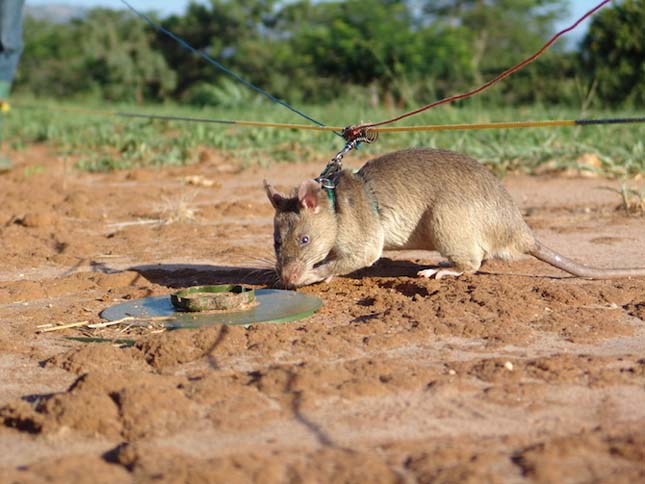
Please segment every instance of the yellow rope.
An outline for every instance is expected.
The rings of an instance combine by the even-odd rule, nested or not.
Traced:
[[[140,118],[174,121],[187,121],[222,124],[233,126],[288,129],[299,130],[343,132],[344,127],[336,126],[321,126],[285,123],[235,120],[221,120],[206,118],[158,115],[151,115],[140,113],[133,113],[113,111],[106,111],[82,108],[67,107],[63,108],[58,107],[54,109],[61,112],[72,112],[105,116],[112,116]],[[481,123],[459,124],[426,125],[391,127],[379,127],[367,128],[373,132],[383,133],[404,132],[437,131],[499,129],[533,128],[548,127],[563,127],[587,124],[603,124],[603,120],[579,120],[545,120],[539,121],[491,122]],[[49,110],[47,106],[32,106],[13,104],[14,108],[39,109]],[[645,118],[635,118],[633,119],[616,120],[622,122],[644,122]]]
[[[370,128],[377,132],[396,132],[419,131],[436,131],[459,130],[499,129],[529,128],[530,127],[547,127],[576,126],[576,120],[548,120],[546,121],[530,121],[508,122],[493,122],[483,123],[461,124],[433,125],[408,126],[396,127],[382,127]]]

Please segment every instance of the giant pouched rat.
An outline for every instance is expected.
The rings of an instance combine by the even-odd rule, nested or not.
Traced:
[[[394,152],[369,161],[359,171],[342,170],[335,177],[335,189],[329,191],[314,180],[307,180],[290,196],[278,193],[265,181],[266,192],[276,211],[274,221],[274,238],[276,257],[276,271],[286,287],[297,287],[328,279],[336,275],[346,274],[371,265],[381,257],[384,249],[416,249],[437,250],[452,263],[452,267],[422,270],[418,275],[429,277],[455,276],[478,271],[483,260],[492,258],[513,259],[526,253],[574,275],[592,278],[607,278],[645,276],[645,269],[597,269],[579,264],[552,251],[536,240],[509,194],[497,178],[478,161],[459,153],[445,150],[420,148]]]

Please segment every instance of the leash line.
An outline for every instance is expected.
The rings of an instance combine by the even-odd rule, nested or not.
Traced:
[[[290,129],[295,130],[306,130],[330,132],[335,132],[342,131],[343,127],[325,126],[319,126],[289,123],[268,122],[236,120],[228,120],[211,118],[171,115],[164,115],[139,113],[119,111],[100,110],[87,108],[69,107],[58,107],[51,109],[47,106],[40,106],[18,103],[12,105],[17,109],[54,111],[102,116],[109,116],[169,121],[194,122],[216,124],[233,125],[249,127],[274,128]]]
[[[144,20],[158,31],[168,36],[174,40],[187,50],[198,55],[217,68],[251,89],[268,98],[273,102],[281,105],[293,112],[313,123],[321,127],[325,126],[325,124],[308,115],[284,101],[274,96],[263,89],[244,79],[202,51],[191,46],[187,41],[171,32],[155,22],[146,15],[136,9],[129,3],[125,0],[120,1],[136,15]]]
[[[229,120],[171,115],[148,115],[139,113],[115,112],[111,114],[122,117],[138,118],[173,121],[198,122],[217,124],[233,125],[251,127],[263,127],[306,130],[321,131],[335,131],[342,130],[342,128],[330,126],[317,126],[288,123],[268,122],[236,120]]]
[[[440,105],[473,96],[487,89],[496,83],[532,62],[540,56],[557,40],[563,35],[573,30],[583,21],[612,0],[604,0],[586,13],[573,24],[557,33],[541,48],[535,53],[514,66],[506,70],[491,80],[477,88],[465,93],[459,94],[444,98],[414,110],[384,121],[359,125],[357,128],[373,128],[384,125],[393,123],[405,118],[415,115]]]
[[[524,121],[500,122],[460,124],[432,125],[409,126],[403,127],[386,127],[368,128],[368,131],[372,129],[377,132],[384,133],[388,132],[431,131],[468,130],[501,129],[534,128],[598,125],[621,124],[632,124],[645,123],[645,117],[636,117],[634,118],[618,118],[596,119]]]

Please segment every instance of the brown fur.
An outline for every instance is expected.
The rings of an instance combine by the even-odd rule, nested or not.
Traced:
[[[568,272],[586,277],[619,277],[645,275],[645,270],[599,270],[580,265],[548,250],[536,241],[509,194],[497,178],[476,160],[455,152],[435,149],[409,149],[388,154],[367,162],[356,174],[344,169],[338,176],[335,191],[335,203],[331,203],[325,191],[314,180],[307,180],[290,198],[278,193],[265,181],[267,193],[276,210],[274,222],[276,269],[285,286],[302,286],[354,271],[372,264],[380,258],[384,249],[416,249],[437,250],[453,264],[455,270],[440,270],[437,276],[477,272],[483,260],[491,258],[513,259],[522,254],[529,253]],[[310,240],[303,244],[305,236]]]

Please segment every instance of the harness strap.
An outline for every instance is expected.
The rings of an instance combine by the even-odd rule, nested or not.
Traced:
[[[321,187],[326,193],[330,203],[331,208],[336,212],[337,205],[336,194],[336,190],[338,174],[333,177],[334,178],[321,180],[320,179]],[[373,209],[376,214],[380,214],[379,206],[376,198],[373,192],[370,188],[366,179],[360,172],[359,170],[355,170],[353,174],[359,177],[363,182],[363,188],[365,192],[370,200]]]
[[[335,187],[329,187],[323,184],[322,188],[326,193],[330,203],[330,205],[335,212],[336,210],[336,204]]]
[[[374,211],[377,215],[380,214],[380,211],[377,199],[369,185],[367,179],[363,176],[359,170],[355,170],[354,174],[362,179],[363,183],[364,190],[371,202],[372,207]]]

